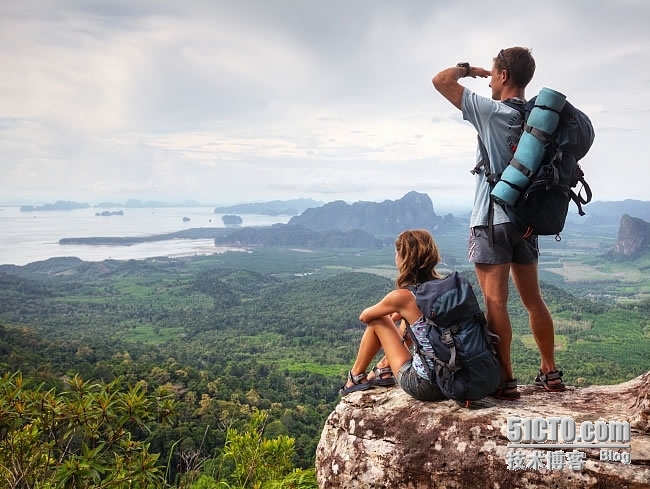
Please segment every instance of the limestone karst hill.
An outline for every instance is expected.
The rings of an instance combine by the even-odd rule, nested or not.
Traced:
[[[626,214],[621,217],[617,241],[614,251],[616,256],[632,259],[636,258],[650,252],[650,223],[638,218]]]
[[[433,231],[445,227],[454,226],[454,217],[450,215],[443,217],[436,215],[431,198],[426,194],[412,191],[395,201],[387,200],[379,203],[361,201],[350,204],[340,201],[331,202],[321,207],[308,209],[299,216],[292,217],[288,224],[303,226],[307,228],[320,231],[333,229],[345,231],[358,229],[374,235],[395,235],[406,229],[423,228]]]

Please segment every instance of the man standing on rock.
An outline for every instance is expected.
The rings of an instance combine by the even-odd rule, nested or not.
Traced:
[[[463,62],[439,72],[432,80],[434,87],[462,113],[464,119],[470,122],[478,132],[479,142],[475,172],[476,184],[473,210],[470,221],[469,260],[474,263],[478,280],[484,296],[488,326],[500,339],[497,348],[501,364],[502,382],[494,397],[513,401],[520,397],[511,363],[512,328],[507,308],[509,275],[512,274],[514,284],[529,315],[530,326],[541,355],[541,367],[534,384],[550,392],[565,390],[561,372],[556,367],[554,357],[554,335],[553,320],[541,294],[538,276],[538,239],[536,235],[525,237],[513,226],[502,207],[496,203],[491,204],[489,174],[500,175],[510,162],[519,139],[523,122],[521,112],[502,101],[525,102],[525,88],[532,78],[535,70],[535,62],[529,50],[520,46],[501,50],[493,60],[491,71]],[[459,78],[468,77],[490,78],[491,98],[480,96],[459,84]]]

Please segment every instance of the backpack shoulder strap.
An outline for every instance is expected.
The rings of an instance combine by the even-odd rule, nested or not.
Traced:
[[[482,167],[484,169],[485,175],[490,183],[495,183],[499,176],[492,173],[490,167],[490,159],[485,145],[479,135],[477,135],[479,150],[481,154],[481,159],[474,168],[469,171],[473,174],[476,174],[480,172]],[[514,98],[509,98],[501,102],[506,105],[520,112],[522,117],[526,117],[527,104],[522,100]]]
[[[485,146],[479,135],[477,135],[478,144],[481,155],[481,160],[476,164],[474,168],[470,170],[470,173],[475,174],[479,173],[483,167],[486,177],[488,180],[491,174],[489,157]]]
[[[530,112],[534,103],[535,98],[528,102],[527,103],[519,99],[514,98],[510,98],[503,101],[504,104],[520,112],[524,120],[522,125],[523,131],[528,132],[539,139],[543,144],[547,144],[553,136],[537,128],[535,128],[527,124],[527,116]],[[537,106],[538,108],[542,108],[546,110],[554,110],[545,106]]]
[[[440,376],[446,379],[449,377],[449,365],[439,359],[435,351],[425,351],[422,345],[415,334],[411,326],[405,318],[401,319],[406,322],[405,332],[402,339],[404,343],[407,337],[411,340],[414,350],[414,354],[419,356],[421,363],[427,374],[429,380],[433,385],[438,386],[436,378]],[[424,319],[430,328],[437,326],[430,315],[421,310]],[[456,369],[455,356],[455,347],[452,337],[451,342],[451,360],[453,368]],[[417,300],[417,291],[421,284],[407,286],[406,288],[412,292]],[[427,360],[430,359],[434,365],[434,369],[431,368]]]
[[[525,117],[526,112],[527,104],[526,102],[520,99],[516,98],[509,98],[501,101],[506,105],[518,111]]]
[[[592,193],[591,189],[589,185],[584,178],[584,174],[579,165],[578,166],[578,182],[582,184],[582,188],[577,193],[570,189],[570,196],[578,208],[579,215],[583,216],[585,213],[582,209],[582,205],[588,204],[592,199]],[[585,198],[581,194],[583,189],[585,192]]]

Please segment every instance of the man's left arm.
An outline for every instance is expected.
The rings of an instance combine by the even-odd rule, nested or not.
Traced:
[[[463,65],[448,68],[440,72],[433,77],[432,82],[435,88],[448,100],[457,108],[462,111],[461,106],[464,87],[458,83],[459,78],[470,77],[474,78],[479,77],[485,78],[490,75],[490,72],[480,67],[462,66]]]

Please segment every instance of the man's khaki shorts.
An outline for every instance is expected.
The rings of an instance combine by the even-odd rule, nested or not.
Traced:
[[[479,226],[471,229],[468,247],[468,257],[470,262],[480,264],[505,264],[509,263],[526,264],[537,263],[539,254],[538,241],[537,235],[532,235],[526,238],[510,223],[493,225],[493,246],[490,248],[488,226]]]

